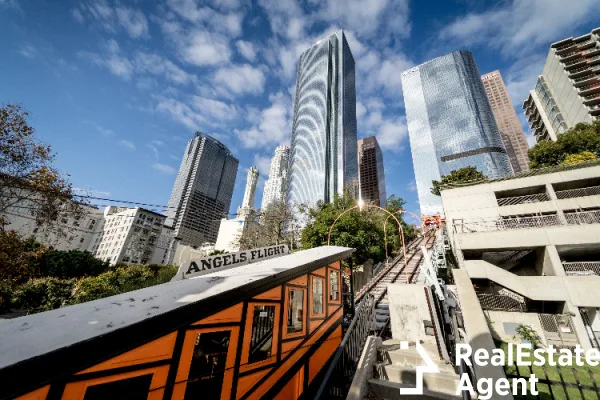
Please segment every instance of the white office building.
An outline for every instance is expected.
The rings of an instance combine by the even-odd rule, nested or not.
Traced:
[[[242,204],[238,209],[238,218],[243,218],[250,214],[250,212],[254,210],[256,188],[259,176],[259,172],[257,168],[253,166],[254,167],[249,168],[247,176],[247,181]]]
[[[290,147],[281,145],[277,147],[271,162],[269,176],[265,184],[261,206],[263,210],[272,202],[285,202],[285,198],[287,189],[288,176],[290,152]]]
[[[463,307],[464,317],[470,335],[490,338],[487,342],[493,344],[490,335],[499,340],[514,342],[519,325],[531,326],[540,337],[543,345],[572,346],[579,344],[584,348],[597,347],[600,340],[600,194],[600,162],[595,161],[569,166],[560,166],[520,173],[516,176],[441,190],[441,194],[449,237],[459,268],[452,271],[462,301],[468,303],[468,307]]]
[[[102,231],[96,239],[92,249],[98,258],[107,261],[112,265],[119,263],[143,264],[152,263],[164,264],[170,262],[169,251],[172,245],[173,229],[164,226],[166,216],[141,208],[111,207],[106,208],[104,212],[104,225]]]

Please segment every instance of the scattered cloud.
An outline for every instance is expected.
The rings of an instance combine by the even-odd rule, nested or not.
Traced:
[[[217,100],[205,98],[200,96],[193,96],[192,105],[195,109],[215,120],[219,121],[236,119],[238,117],[238,113],[237,109],[234,105],[225,103],[225,102]]]
[[[417,190],[416,182],[413,178],[413,180],[409,182],[406,186],[406,189],[410,192],[416,192]]]
[[[260,93],[263,91],[265,80],[265,76],[261,69],[254,67],[249,64],[245,64],[241,65],[236,65],[219,69],[215,74],[214,78],[216,82],[223,85],[236,94],[253,93]]]
[[[514,0],[501,3],[503,5],[481,12],[472,12],[458,18],[454,22],[442,29],[439,35],[440,39],[459,41],[463,46],[482,45],[488,47],[499,48],[506,54],[518,53],[525,54],[537,45],[552,42],[564,38],[566,32],[572,32],[574,28],[592,20],[600,13],[600,3],[596,0],[580,0],[573,2],[569,2],[562,0]]]
[[[116,143],[120,146],[130,150],[135,150],[136,148],[136,147],[133,142],[123,139],[121,139]]]
[[[130,60],[125,57],[121,54],[120,48],[116,40],[110,38],[104,45],[105,50],[104,54],[100,55],[96,53],[86,52],[82,52],[78,53],[78,56],[91,62],[96,65],[105,67],[114,75],[126,80],[130,80],[134,71],[134,67]]]
[[[159,163],[152,164],[152,168],[161,173],[169,175],[173,175],[177,172],[176,168],[173,167],[168,165]]]
[[[130,37],[135,38],[143,37],[147,37],[149,29],[148,26],[148,22],[143,12],[135,9],[122,7],[118,7],[115,11],[118,20],[120,24],[128,33]]]
[[[193,65],[200,66],[214,65],[226,63],[231,59],[231,51],[229,41],[226,36],[216,33],[212,33],[202,30],[197,30],[190,35],[183,43],[180,47],[180,53],[183,60]]]
[[[159,140],[152,140],[151,142],[146,144],[147,147],[151,149],[156,159],[158,160],[160,154],[159,147],[164,145],[164,142],[163,142]]]
[[[260,173],[261,178],[262,177],[268,177],[269,171],[270,171],[271,157],[266,156],[262,156],[258,154],[254,154],[254,163],[257,167]]]
[[[99,197],[108,198],[111,194],[111,192],[106,191],[102,191],[93,189],[90,187],[87,188],[73,187],[73,193],[78,196]]]
[[[236,42],[236,45],[237,49],[244,58],[251,62],[255,61],[256,57],[256,51],[253,44],[252,43],[247,41],[240,40]]]
[[[198,113],[191,109],[191,107],[184,103],[176,99],[170,98],[160,98],[156,106],[157,111],[168,115],[175,120],[181,123],[192,130],[199,130],[198,123],[204,121],[204,118]]]
[[[33,46],[29,45],[23,45],[18,52],[23,56],[30,59],[34,59],[36,55],[37,51]]]
[[[183,19],[193,23],[200,24],[210,28],[215,31],[219,31],[227,34],[233,37],[237,37],[241,34],[242,30],[243,13],[239,11],[221,12],[215,10],[207,6],[201,6],[204,2],[193,0],[168,0],[167,3],[170,8]],[[233,1],[221,1],[219,3],[229,5],[233,7],[222,7],[226,9],[237,8]]]
[[[135,56],[133,64],[137,72],[147,73],[155,75],[161,75],[165,77],[165,79],[176,84],[180,84],[184,85],[198,81],[195,75],[188,73],[169,60],[161,57],[155,54],[144,52],[137,52]]]
[[[278,94],[270,96],[270,106],[262,110],[259,115],[257,123],[247,130],[237,130],[236,134],[246,148],[269,148],[281,144],[288,143],[291,133],[291,99],[286,95],[280,92]]]

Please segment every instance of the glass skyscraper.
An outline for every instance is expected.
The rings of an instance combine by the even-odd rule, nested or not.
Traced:
[[[208,135],[197,132],[194,138],[188,142],[168,205],[166,225],[173,226],[175,236],[181,239],[182,244],[200,246],[205,242],[215,243],[217,237],[221,219],[227,216],[231,201],[239,162],[225,145]]]
[[[349,188],[354,196],[358,195],[357,133],[356,120],[355,63],[344,33],[340,30],[323,39],[312,46],[301,55],[298,65],[292,133],[289,180],[287,201],[291,204],[300,204],[313,205],[320,200],[331,202],[336,193],[342,194],[345,188]]]
[[[512,168],[493,114],[473,55],[467,51],[458,51],[432,60],[406,71],[402,75],[402,81],[410,143],[419,200],[422,215],[431,215],[443,212],[441,197],[431,194],[432,180],[441,180],[441,176],[464,167],[473,166],[491,179],[512,174]]]

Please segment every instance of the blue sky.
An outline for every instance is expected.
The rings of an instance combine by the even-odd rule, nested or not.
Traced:
[[[30,111],[37,134],[57,152],[57,167],[70,174],[74,186],[103,197],[166,205],[185,145],[196,129],[207,132],[222,140],[241,161],[231,206],[232,212],[241,204],[248,166],[257,165],[261,173],[256,205],[259,206],[272,152],[278,144],[289,144],[297,57],[309,46],[336,28],[345,29],[356,61],[358,138],[376,135],[384,152],[387,192],[405,198],[410,212],[418,209],[401,89],[401,73],[410,67],[455,50],[472,50],[482,74],[499,68],[524,126],[520,105],[541,71],[550,43],[566,37],[584,34],[599,25],[600,2],[596,0],[513,0],[486,2],[471,0],[412,1],[408,0],[129,0],[84,0],[80,1],[0,0],[0,35],[3,45],[0,67],[0,103],[21,103]]]

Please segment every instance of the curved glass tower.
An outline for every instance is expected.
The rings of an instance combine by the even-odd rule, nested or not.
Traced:
[[[342,194],[345,188],[349,188],[354,196],[358,196],[358,181],[355,77],[354,60],[343,31],[340,30],[313,45],[300,56],[298,65],[292,134],[288,192],[287,201],[291,204],[300,204],[313,205],[320,200],[331,202],[336,193]]]
[[[421,211],[423,215],[443,214],[441,198],[430,192],[433,180],[440,180],[441,176],[464,167],[473,166],[491,179],[512,174],[512,168],[493,114],[473,55],[467,51],[458,51],[432,60],[406,71],[402,75],[402,81],[412,157]]]

